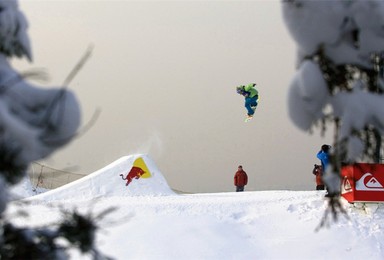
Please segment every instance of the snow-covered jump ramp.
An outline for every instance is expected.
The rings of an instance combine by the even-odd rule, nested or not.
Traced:
[[[77,199],[91,199],[101,197],[124,196],[151,196],[172,195],[176,194],[170,188],[162,174],[151,159],[145,155],[129,155],[121,158],[117,160],[105,167],[78,180],[55,189],[32,197],[30,199],[48,200]]]

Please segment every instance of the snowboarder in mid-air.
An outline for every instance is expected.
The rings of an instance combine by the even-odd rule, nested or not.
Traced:
[[[237,87],[236,89],[237,93],[245,97],[245,107],[247,110],[247,116],[245,120],[245,122],[247,122],[252,119],[258,104],[259,97],[258,92],[255,87],[257,85],[254,83],[252,83],[245,86],[243,85]]]

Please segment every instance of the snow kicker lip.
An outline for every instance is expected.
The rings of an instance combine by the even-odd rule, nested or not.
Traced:
[[[157,196],[176,195],[168,185],[166,180],[158,169],[154,162],[146,155],[137,154],[123,157],[115,161],[101,169],[94,172],[80,179],[60,187],[35,196],[30,197],[30,199],[39,199],[51,201],[54,200],[66,200],[93,199],[103,197],[121,196],[125,197],[130,196]],[[123,182],[121,175],[126,179]],[[131,178],[128,186],[128,178]]]

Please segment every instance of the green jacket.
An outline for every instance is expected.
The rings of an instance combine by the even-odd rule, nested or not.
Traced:
[[[249,96],[251,98],[258,95],[258,91],[254,88],[254,84],[249,84],[245,86],[244,89],[245,91],[250,93]]]

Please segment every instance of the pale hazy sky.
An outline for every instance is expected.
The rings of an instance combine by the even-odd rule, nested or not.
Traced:
[[[101,109],[101,114],[93,128],[43,163],[60,169],[70,167],[73,172],[88,174],[103,167],[123,156],[135,153],[147,153],[155,162],[172,188],[189,192],[209,192],[234,191],[233,176],[240,163],[249,176],[249,183],[245,190],[288,189],[314,189],[315,183],[311,172],[314,163],[319,163],[315,155],[323,143],[331,143],[330,139],[322,139],[318,130],[312,135],[300,131],[293,125],[288,117],[286,100],[289,83],[295,71],[295,46],[282,22],[280,1],[63,1],[21,0],[19,4],[30,24],[29,31],[34,59],[33,64],[26,61],[13,61],[14,65],[21,70],[45,67],[51,76],[48,85],[60,85],[91,43],[94,47],[92,57],[69,86],[77,94],[83,110],[83,126],[88,123],[96,109]],[[243,98],[235,93],[235,85],[256,82],[261,98],[254,120],[248,123],[243,122],[246,112]]]

